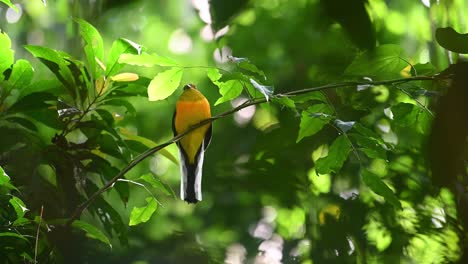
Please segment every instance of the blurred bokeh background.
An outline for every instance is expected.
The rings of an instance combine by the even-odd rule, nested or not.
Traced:
[[[400,198],[403,210],[395,211],[361,183],[358,174],[360,159],[352,156],[339,173],[316,175],[313,164],[339,132],[330,126],[319,133],[296,144],[300,116],[299,112],[268,104],[253,106],[215,122],[213,140],[205,156],[203,184],[203,201],[194,206],[156,191],[155,195],[162,204],[147,223],[128,228],[128,245],[122,245],[115,234],[111,234],[112,249],[94,240],[81,241],[80,249],[86,263],[353,263],[439,263],[456,262],[462,253],[459,225],[450,221],[457,217],[454,193],[449,190],[434,191],[428,167],[426,146],[430,121],[413,126],[397,127],[383,112],[394,100],[402,102],[409,99],[387,87],[381,85],[369,99],[374,102],[359,108],[359,98],[340,92],[331,91],[326,94],[342,120],[365,120],[390,146],[387,160],[377,158],[364,161],[373,173],[382,177],[389,177],[387,182]],[[368,0],[364,5],[372,23],[371,35],[367,34],[366,24],[359,19],[362,10],[337,1],[331,1],[335,8],[320,0],[279,0],[215,1],[210,5],[207,0],[47,0],[12,0],[19,12],[0,4],[0,27],[11,39],[16,58],[26,58],[34,64],[34,79],[54,78],[51,72],[23,48],[24,44],[41,45],[67,52],[77,58],[84,59],[83,46],[74,18],[83,18],[97,28],[103,37],[105,50],[109,50],[113,41],[121,36],[145,47],[147,51],[172,58],[185,67],[182,83],[195,83],[213,105],[219,96],[218,88],[206,77],[205,67],[234,68],[227,56],[247,58],[267,75],[264,85],[273,85],[275,92],[286,92],[349,79],[342,73],[367,43],[395,44],[403,48],[402,57],[412,64],[430,64],[433,73],[443,70],[458,57],[439,46],[434,39],[434,28],[450,25],[461,32],[468,31],[468,4],[463,0],[400,0]],[[171,120],[179,90],[165,101],[150,102],[145,95],[130,97],[129,102],[137,109],[135,114],[126,113],[124,109],[115,110],[118,114],[117,126],[161,144],[172,137]],[[130,171],[126,177],[132,180],[151,171],[178,194],[180,177],[178,166],[157,153]],[[147,192],[139,186],[131,185],[129,200],[125,207],[113,189],[103,196],[128,223],[131,208],[143,205]],[[356,30],[342,27],[335,18],[336,12],[346,12],[364,32],[356,36]],[[152,78],[163,69],[126,66],[125,70]],[[211,107],[214,114],[228,110],[241,102],[237,100]],[[100,227],[100,222],[86,211],[81,218]],[[411,76],[409,67],[399,74],[401,78]],[[167,150],[177,157],[176,145],[170,145]],[[212,11],[220,16],[214,22]],[[53,136],[53,130],[42,134]],[[430,101],[422,101],[430,107]]]

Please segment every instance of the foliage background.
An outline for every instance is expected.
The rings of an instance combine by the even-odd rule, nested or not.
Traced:
[[[466,159],[432,146],[444,145],[446,138],[432,129],[435,115],[462,116],[450,128],[461,133],[452,143],[466,152],[466,93],[460,92],[443,103],[453,72],[440,74],[449,78],[382,85],[353,85],[295,97],[293,103],[278,98],[247,108],[215,122],[213,140],[205,156],[202,202],[193,207],[177,199],[171,189],[178,195],[179,167],[170,159],[178,153],[173,145],[141,162],[126,175],[126,179],[146,186],[120,181],[92,205],[71,228],[62,225],[82,201],[126,165],[130,159],[150,147],[172,138],[171,121],[175,102],[181,89],[162,101],[148,101],[146,89],[151,79],[168,68],[163,66],[143,67],[127,64],[119,71],[137,73],[141,79],[129,85],[115,82],[116,92],[107,98],[118,100],[103,106],[102,112],[91,110],[81,121],[91,121],[94,127],[78,127],[64,137],[59,136],[78,114],[69,109],[87,110],[69,104],[72,100],[56,77],[27,45],[36,45],[65,51],[88,68],[78,17],[93,25],[103,37],[105,60],[112,58],[111,47],[115,40],[122,37],[143,45],[147,52],[173,59],[183,70],[182,84],[194,82],[207,97],[214,113],[223,113],[249,97],[246,91],[238,98],[224,96],[225,103],[216,104],[221,90],[207,74],[221,67],[222,81],[237,80],[252,75],[261,84],[273,87],[276,94],[345,81],[374,81],[435,75],[464,57],[442,47],[435,39],[436,29],[449,26],[461,33],[467,33],[468,7],[463,0],[420,1],[374,0],[363,1],[273,0],[238,1],[230,4],[219,1],[106,1],[30,0],[15,2],[18,12],[0,2],[0,27],[10,40],[16,63],[31,64],[34,72],[23,71],[32,81],[11,89],[11,94],[2,99],[0,118],[0,164],[1,168],[0,251],[6,263],[29,262],[50,263],[70,261],[80,263],[350,263],[444,263],[461,261],[465,245],[464,217],[458,214],[466,203]],[[430,159],[444,156],[462,161],[461,170],[453,171],[450,163],[443,164],[437,175]],[[266,80],[228,59],[228,55],[247,59],[265,74]],[[133,209],[157,207],[152,217],[132,218]],[[1,87],[3,96],[12,83],[6,65]],[[215,39],[208,23],[225,34]],[[8,54],[5,42],[1,42],[2,60]],[[129,134],[149,139],[151,144],[144,140],[129,140]],[[153,196],[158,200],[158,205],[144,203]],[[262,97],[250,84],[250,94]],[[436,108],[448,104],[455,107],[450,109]],[[86,86],[95,92],[94,81]],[[144,181],[145,175],[158,182]],[[66,110],[66,115],[59,115],[57,110]]]

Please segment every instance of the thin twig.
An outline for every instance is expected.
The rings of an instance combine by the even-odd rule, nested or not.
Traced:
[[[75,220],[79,218],[84,210],[99,196],[113,186],[115,182],[121,178],[136,165],[151,155],[159,151],[167,146],[177,142],[191,132],[198,128],[211,123],[216,120],[232,114],[250,106],[261,104],[268,101],[264,98],[253,98],[230,110],[219,114],[208,119],[206,119],[195,125],[186,131],[159,145],[145,151],[134,159],[116,175],[111,179],[102,187],[88,198],[86,201],[79,205],[70,217],[66,224],[69,225]],[[417,76],[408,78],[379,81],[374,82],[370,81],[350,82],[346,82],[335,84],[331,84],[315,87],[298,90],[276,95],[277,96],[293,97],[294,96],[304,94],[311,92],[343,87],[354,87],[358,85],[374,85],[397,84],[409,82],[413,81],[426,80],[432,81],[436,79],[436,77],[430,76]]]
[[[41,205],[39,220],[39,222],[36,235],[35,246],[34,263],[37,263],[37,257],[38,245],[40,229],[42,221],[43,213],[43,205]]]

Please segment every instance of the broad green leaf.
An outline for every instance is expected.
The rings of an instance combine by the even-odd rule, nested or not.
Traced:
[[[14,52],[11,48],[11,41],[7,34],[0,31],[0,81],[4,79],[4,77],[3,72],[11,67],[14,61]]]
[[[71,71],[69,66],[71,61],[64,59],[66,58],[70,58],[70,55],[66,54],[67,53],[57,51],[46,47],[38,46],[26,45],[25,48],[27,50],[35,57],[40,59],[56,76],[59,81],[67,88],[70,94],[74,97],[76,97],[76,88],[74,84],[74,76]]]
[[[383,143],[383,140],[382,140],[380,135],[368,128],[364,126],[360,123],[356,123],[353,127],[352,130],[355,131],[363,136],[377,140],[379,142]]]
[[[140,224],[148,221],[156,210],[157,208],[157,203],[155,199],[151,197],[147,197],[146,200],[148,204],[146,206],[142,207],[134,207],[131,212],[129,226],[132,226]]]
[[[291,99],[287,97],[282,96],[280,97],[272,97],[272,102],[274,102],[281,105],[285,106],[289,108],[295,109],[296,108],[294,100]]]
[[[119,59],[122,54],[140,54],[141,50],[141,46],[129,40],[121,38],[115,41],[114,41],[110,50],[106,66],[106,76],[111,76],[116,74],[123,66],[119,63]]]
[[[437,28],[435,33],[436,39],[439,44],[446,49],[454,52],[459,53],[465,54],[468,53],[468,34],[461,34],[457,32],[452,28],[450,27],[446,27],[448,28]]]
[[[15,196],[13,196],[9,201],[9,202],[13,207],[14,208],[17,215],[17,219],[23,218],[26,212],[30,210],[28,209],[27,209],[23,201],[17,197]]]
[[[224,102],[226,102],[238,97],[242,92],[243,88],[241,83],[237,80],[230,80],[226,82],[217,82],[221,96],[215,103],[215,106],[220,104]]]
[[[144,52],[139,55],[131,54],[122,54],[119,58],[118,62],[121,63],[132,65],[148,67],[152,67],[157,65],[160,66],[178,66],[177,62],[169,58],[165,57],[155,54],[156,53],[151,54]]]
[[[355,133],[349,133],[348,135],[351,139],[354,142],[359,146],[359,150],[363,152],[367,156],[370,158],[377,158],[385,160],[387,159],[386,151],[382,143],[375,139],[374,138]]]
[[[400,71],[408,65],[402,58],[402,52],[403,50],[400,46],[392,44],[377,46],[373,51],[367,51],[357,56],[351,64],[346,68],[345,73],[346,75],[355,76],[364,76],[374,78],[392,78],[400,76]]]
[[[104,49],[103,39],[96,28],[89,23],[84,20],[80,19],[76,19],[76,21],[80,26],[80,33],[86,44],[84,48],[90,68],[91,73],[93,74],[94,78],[98,78],[100,76],[101,68],[97,63],[97,61],[103,61]]]
[[[362,170],[361,172],[361,176],[363,181],[372,191],[381,196],[384,197],[385,201],[389,203],[398,209],[401,209],[401,204],[399,200],[395,194],[384,182],[380,177],[374,174],[367,170]]]
[[[209,68],[206,72],[208,78],[214,83],[218,81],[222,76],[222,75],[218,69],[216,68]]]
[[[237,64],[239,68],[249,71],[253,73],[257,74],[265,79],[266,79],[266,77],[263,71],[259,70],[258,67],[251,63],[249,59],[245,58],[239,58],[232,56],[228,56],[229,59]]]
[[[334,112],[333,111],[328,104],[316,104],[303,111],[302,113],[299,132],[297,137],[296,143],[300,141],[304,138],[315,134],[321,130],[331,119],[330,115]]]
[[[25,237],[19,234],[11,232],[2,232],[1,234],[0,232],[0,237],[12,237],[21,239],[25,241],[28,241]]]
[[[351,149],[351,145],[349,141],[344,134],[340,136],[335,140],[332,144],[329,149],[328,155],[317,160],[315,165],[315,169],[318,174],[327,174],[331,172],[338,172],[341,168],[346,160]]]
[[[170,96],[177,88],[180,84],[182,77],[183,73],[183,69],[179,68],[171,68],[171,69],[158,73],[153,79],[150,83],[148,87],[148,98],[150,101],[163,100]]]
[[[112,81],[119,82],[128,82],[135,81],[139,79],[139,77],[137,74],[133,73],[128,73],[129,72],[125,73],[121,73],[110,77]]]
[[[17,60],[13,66],[11,76],[10,74],[9,82],[11,85],[10,89],[19,89],[21,90],[27,86],[30,82],[33,76],[33,70],[31,65],[28,61],[21,59]]]
[[[72,224],[73,227],[80,229],[85,232],[87,237],[98,240],[112,248],[112,246],[107,236],[100,230],[96,227],[88,223],[84,222],[80,220],[75,220]]]
[[[0,169],[0,187],[4,187],[8,189],[9,190],[17,190],[17,188],[10,183],[10,178],[5,172],[1,166]]]
[[[393,123],[401,127],[413,125],[417,123],[417,119],[420,109],[415,105],[407,103],[400,103],[396,105],[391,107],[391,110],[393,114]]]
[[[152,174],[150,173],[149,173],[140,177],[139,179],[143,180],[148,183],[153,187],[164,192],[166,195],[171,196],[175,199],[175,195],[173,191],[170,187],[166,185]]]
[[[18,13],[19,13],[19,11],[18,7],[13,4],[10,0],[0,0],[0,2],[2,2],[6,4],[7,6],[11,8]]]
[[[126,129],[121,127],[120,129],[119,127],[119,131],[124,137],[124,139],[129,140],[136,141],[141,143],[147,147],[150,148],[157,146],[157,143],[147,138],[141,137],[137,135],[132,134],[131,132]],[[178,166],[179,164],[177,158],[172,155],[169,151],[165,149],[162,149],[158,152]]]

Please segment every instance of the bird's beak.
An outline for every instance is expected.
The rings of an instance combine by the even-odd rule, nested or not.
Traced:
[[[196,89],[196,86],[192,84],[188,84],[184,86],[184,90],[192,89]]]

